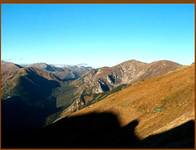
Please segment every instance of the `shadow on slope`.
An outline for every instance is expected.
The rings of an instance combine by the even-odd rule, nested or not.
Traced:
[[[29,102],[34,103],[35,103],[35,100],[40,102],[43,103],[47,97],[51,97],[52,90],[60,86],[60,85],[57,81],[53,80],[50,80],[43,77],[39,75],[33,71],[29,69],[28,72],[28,74],[19,78],[19,82],[17,87],[19,95],[27,98]],[[33,101],[30,101],[31,100]]]
[[[140,145],[144,148],[144,147],[148,147],[165,148],[194,148],[195,134],[195,122],[192,120],[189,121],[181,125],[169,130],[159,134],[153,135],[150,136],[141,141]]]
[[[37,134],[35,134],[35,137],[39,137],[37,144],[42,147],[78,147],[76,148],[85,147],[125,147],[129,145],[126,144],[131,144],[130,146],[135,147],[139,141],[138,140],[134,133],[134,128],[138,125],[138,121],[136,120],[132,122],[125,128],[121,128],[119,122],[115,114],[109,113],[93,113],[81,116],[77,116],[63,119],[43,129]]]
[[[86,115],[70,117],[71,118],[65,118],[51,125],[36,131],[33,135],[26,131],[26,136],[19,138],[11,136],[11,132],[9,135],[10,141],[15,140],[14,144],[12,143],[6,143],[5,147],[27,147],[52,148],[50,147],[57,148],[121,148],[154,147],[165,147],[170,148],[174,147],[183,148],[194,148],[194,121],[190,121],[184,124],[169,131],[155,135],[149,137],[141,141],[137,136],[134,131],[139,122],[135,120],[131,122],[125,127],[121,127],[116,115],[112,113],[92,113]]]
[[[56,104],[56,98],[51,95],[52,90],[60,86],[58,82],[54,80],[49,80],[39,75],[33,70],[27,68],[27,74],[21,77],[20,74],[16,75],[16,80],[12,81],[17,84],[16,85],[11,92],[7,89],[3,90],[3,94],[7,93],[10,96],[5,96],[1,98],[2,122],[2,129],[3,137],[2,135],[3,144],[8,145],[16,145],[22,141],[24,137],[28,137],[35,130],[41,128],[45,123],[46,117],[47,117],[57,111]]]
[[[3,145],[18,145],[19,143],[23,143],[24,138],[28,137],[35,131],[39,129],[45,124],[45,120],[48,115],[55,112],[57,110],[55,106],[55,99],[51,99],[51,100],[47,102],[47,107],[45,107],[39,106],[41,107],[27,104],[30,102],[23,102],[27,100],[17,96],[11,98],[4,100],[1,103],[2,109],[2,141]]]

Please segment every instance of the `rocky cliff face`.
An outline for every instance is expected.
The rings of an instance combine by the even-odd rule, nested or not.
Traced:
[[[92,93],[102,93],[107,91],[111,91],[114,88],[120,85],[125,84],[129,84],[134,82],[139,81],[152,77],[160,75],[176,69],[182,65],[169,61],[159,61],[147,64],[139,61],[133,60],[131,60],[112,67],[105,67],[97,69],[91,71],[82,78],[82,84],[84,84],[86,91],[87,89],[92,91]],[[74,82],[77,84],[78,80]]]
[[[107,93],[107,94],[113,91],[124,85],[134,84],[135,83],[153,77],[165,74],[178,68],[182,66],[181,65],[174,62],[163,60],[150,63],[146,63],[135,60],[130,60],[117,65],[112,67],[106,67],[95,69],[93,69],[77,80],[71,82],[69,86],[71,86],[73,90],[72,89],[73,96],[68,98],[73,102],[70,109],[67,110],[70,110],[75,111],[89,104],[93,101],[97,101],[97,99],[100,99],[103,95]],[[59,105],[60,107],[64,105],[63,101],[65,101],[66,98],[63,88],[61,91],[62,94],[58,95],[57,100],[58,102],[58,97],[64,97],[65,99],[61,100],[61,105]]]

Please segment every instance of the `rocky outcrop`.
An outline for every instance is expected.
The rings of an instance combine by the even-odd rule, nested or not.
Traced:
[[[101,95],[105,93],[107,93],[122,85],[127,85],[153,77],[165,74],[178,68],[182,66],[181,65],[171,61],[163,60],[150,63],[146,63],[135,60],[130,60],[117,65],[112,67],[106,67],[95,69],[93,69],[87,73],[79,79],[74,81],[70,83],[71,86],[76,87],[74,93],[79,96],[73,97],[79,101],[79,105],[76,106],[78,106],[86,104],[89,102],[94,100]],[[81,98],[81,95],[89,95],[87,96],[82,96]]]

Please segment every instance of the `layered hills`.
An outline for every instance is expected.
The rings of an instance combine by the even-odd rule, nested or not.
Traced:
[[[138,82],[133,85],[129,85],[125,88],[109,95],[101,100],[76,112],[69,114],[61,114],[61,118],[54,123],[42,129],[33,136],[41,137],[38,141],[38,145],[46,145],[47,141],[50,141],[50,146],[55,147],[101,147],[107,147],[111,148],[116,147],[122,147],[127,148],[140,147],[179,148],[185,147],[188,148],[194,147],[194,122],[195,116],[194,101],[195,97],[194,92],[195,65],[179,68],[173,71],[160,76],[154,77]],[[46,140],[40,140],[42,139],[48,139]]]
[[[42,127],[45,123],[46,118],[50,115],[59,111],[58,107],[56,105],[56,97],[53,96],[53,92],[56,88],[61,86],[61,84],[65,84],[73,79],[73,78],[70,78],[70,74],[75,75],[77,73],[84,74],[82,73],[88,72],[89,68],[81,67],[81,72],[79,66],[73,71],[68,68],[58,68],[50,65],[42,64],[35,64],[24,66],[16,64],[9,62],[1,62],[2,83],[1,90],[3,91],[1,99],[2,101],[2,118],[5,118],[3,126],[6,127],[5,131],[14,133],[17,135],[23,130],[27,129],[31,130],[33,129]],[[65,76],[61,80],[61,72]],[[79,78],[74,76],[74,78]]]
[[[131,60],[122,63],[118,65],[111,67],[104,67],[90,70],[87,74],[65,86],[60,88],[57,88],[56,93],[57,91],[57,101],[59,107],[65,105],[66,99],[72,102],[71,103],[70,107],[65,110],[67,112],[72,112],[82,108],[98,101],[107,95],[111,93],[121,89],[129,85],[146,79],[164,74],[174,70],[182,66],[174,62],[163,60],[150,63],[145,63],[135,60]],[[69,88],[69,90],[66,89]]]
[[[12,143],[11,141],[18,139],[18,134],[22,132],[21,137],[22,142],[27,135],[25,131],[29,130],[33,131],[50,124],[54,126],[68,117],[71,118],[86,115],[93,113],[114,113],[119,123],[119,127],[125,127],[131,122],[137,119],[139,123],[136,127],[134,132],[137,136],[141,140],[149,136],[163,132],[178,126],[194,118],[193,100],[194,98],[194,64],[190,66],[184,66],[174,62],[166,60],[157,61],[150,63],[146,63],[135,60],[130,60],[112,67],[93,68],[82,66],[67,66],[59,67],[50,64],[40,63],[25,65],[20,65],[9,62],[1,62],[2,82],[2,111],[4,122],[3,126],[5,129],[6,145],[17,145],[17,143]],[[10,138],[11,133],[17,135]],[[14,129],[11,124],[15,124]]]
[[[122,126],[126,125],[130,122],[136,119],[140,121],[136,129],[136,132],[139,137],[144,138],[150,135],[159,133],[168,130],[186,122],[190,120],[194,120],[194,82],[194,71],[195,65],[191,65],[190,67],[183,67],[176,70],[172,72],[165,74],[161,76],[151,78],[144,81],[137,82],[135,85],[130,85],[126,88],[107,96],[106,98],[81,110],[71,114],[71,116],[75,116],[98,112],[98,113],[105,112],[111,112],[115,113],[118,117],[120,121]]]

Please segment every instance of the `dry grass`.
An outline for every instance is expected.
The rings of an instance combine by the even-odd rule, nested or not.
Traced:
[[[102,112],[109,111],[118,114],[122,126],[127,124],[131,121],[135,119],[139,119],[139,124],[136,129],[136,134],[141,138],[147,137],[149,135],[165,131],[181,124],[189,120],[194,118],[194,65],[188,67],[182,68],[159,77],[153,78],[137,83],[122,90],[112,94],[104,99],[92,105],[77,112],[71,115],[79,115],[88,113],[93,112]],[[62,113],[62,117],[64,116]]]

